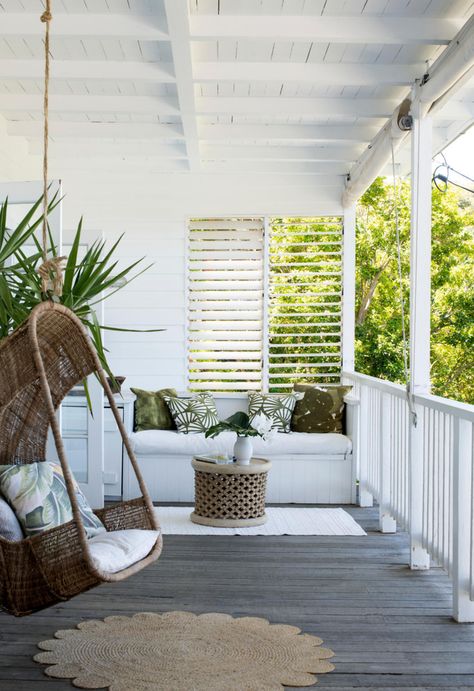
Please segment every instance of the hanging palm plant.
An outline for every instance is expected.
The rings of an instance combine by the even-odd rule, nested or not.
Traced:
[[[87,250],[84,256],[79,259],[82,229],[82,218],[77,228],[63,274],[62,294],[58,296],[49,291],[45,294],[39,270],[44,258],[42,249],[35,233],[43,222],[43,215],[35,216],[43,201],[41,197],[14,229],[7,229],[8,200],[0,206],[0,341],[25,320],[35,306],[46,299],[53,299],[72,310],[88,329],[102,365],[109,377],[114,378],[107,360],[107,352],[103,344],[102,333],[104,329],[119,331],[134,331],[138,330],[107,326],[99,322],[95,309],[97,305],[128,284],[148,269],[152,265],[143,266],[144,257],[119,270],[115,253],[123,235],[108,249],[105,241],[97,240]],[[47,256],[58,259],[58,250],[49,233],[49,248]],[[55,196],[48,207],[48,215],[59,202]],[[26,245],[33,246],[33,254],[26,254]],[[146,331],[159,331],[159,328]]]

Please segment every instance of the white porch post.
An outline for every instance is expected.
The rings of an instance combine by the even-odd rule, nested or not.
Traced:
[[[353,372],[355,368],[355,279],[356,257],[356,206],[354,205],[345,209],[343,221],[344,226],[343,241],[343,290],[342,313],[342,371]]]
[[[356,203],[344,209],[343,224],[343,258],[342,269],[343,273],[342,284],[343,288],[342,307],[342,371],[350,373],[355,371],[355,287],[356,265]],[[373,506],[373,497],[363,485],[367,447],[367,428],[361,429],[364,424],[361,413],[365,399],[362,391],[357,404],[347,408],[346,424],[351,426],[353,465],[353,503],[357,502],[357,479],[361,481],[359,488],[359,505],[364,506]]]
[[[270,286],[269,282],[270,278],[269,274],[270,264],[270,240],[271,226],[269,217],[265,215],[264,222],[263,283],[263,329],[262,333],[263,343],[262,382],[262,389],[265,393],[269,392],[269,352],[270,348],[269,339],[269,314]]]
[[[430,117],[422,117],[418,104],[412,109],[413,127],[411,143],[412,171],[411,212],[410,310],[410,389],[412,394],[426,394],[430,392],[430,297],[431,289],[430,274],[431,252],[431,202],[432,154],[432,121]],[[423,500],[423,427],[422,410],[417,408],[417,424],[410,423],[410,522],[411,550],[410,565],[412,569],[429,569],[429,556],[422,544]]]

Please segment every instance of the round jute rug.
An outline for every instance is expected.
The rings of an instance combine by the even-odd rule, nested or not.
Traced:
[[[54,639],[40,642],[38,647],[45,651],[34,656],[36,661],[51,665],[45,671],[50,677],[70,678],[77,687],[94,689],[106,687],[114,691],[279,691],[285,686],[311,686],[317,681],[316,674],[330,672],[335,668],[327,659],[333,656],[333,652],[321,647],[322,639],[301,633],[299,628],[286,625],[272,625],[265,619],[252,617],[234,618],[226,614],[214,613],[197,615],[187,612],[170,612],[165,614],[141,613],[130,616],[111,616],[101,620],[92,620],[79,623],[76,629],[57,631]]]

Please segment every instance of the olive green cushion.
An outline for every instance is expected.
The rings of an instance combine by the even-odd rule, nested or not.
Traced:
[[[164,399],[164,396],[177,396],[177,392],[173,389],[164,389],[157,391],[148,391],[136,388],[131,388],[131,391],[135,394],[137,398],[135,402],[135,422],[134,426],[135,432],[154,429],[165,430],[175,430],[176,426],[167,404]]]
[[[330,432],[343,433],[344,396],[348,394],[352,387],[340,385],[326,385],[296,384],[293,389],[297,392],[304,392],[304,397],[296,402],[291,422],[291,430],[297,432],[316,433],[325,433]]]

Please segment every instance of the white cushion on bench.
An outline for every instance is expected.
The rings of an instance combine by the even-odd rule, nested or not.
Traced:
[[[190,455],[216,453],[232,453],[236,435],[231,432],[224,432],[214,439],[206,438],[203,433],[193,434],[182,434],[174,431],[164,430],[149,430],[133,433],[130,437],[134,451],[140,455]],[[265,441],[259,437],[252,438],[255,456],[267,454],[271,456],[284,455],[343,455],[351,451],[351,440],[344,435],[335,433],[301,433],[294,432],[287,434],[278,432],[271,441]]]

